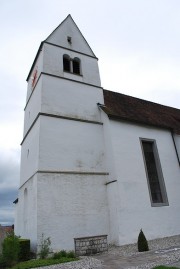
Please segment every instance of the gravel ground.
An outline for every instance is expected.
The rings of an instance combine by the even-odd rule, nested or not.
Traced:
[[[155,261],[151,262],[138,266],[134,266],[126,267],[126,269],[150,269],[159,264],[164,265],[171,264],[176,262],[180,260],[180,235],[176,236],[170,237],[148,241],[150,251],[145,253],[139,253],[137,250],[137,245],[135,244],[127,245],[119,247],[109,246],[109,249],[107,255],[116,255],[124,257],[135,257],[138,259],[146,255],[151,255],[155,257]],[[91,256],[87,257],[81,257],[80,261],[65,263],[67,264],[62,264],[47,266],[46,269],[97,269],[101,269],[102,264],[100,260],[96,259],[96,256]]]
[[[38,269],[70,269],[90,269],[101,268],[101,261],[98,260],[92,257],[81,257],[80,261],[70,262],[62,264],[53,265],[44,267],[39,267]]]
[[[160,264],[162,265],[166,265],[174,263],[180,260],[180,235],[176,235],[176,236],[162,238],[148,241],[149,249],[150,249],[149,253],[155,254],[156,258],[156,261],[149,263],[143,264],[143,265],[127,267],[127,269],[150,269]],[[111,253],[111,255],[119,255],[125,257],[137,257],[137,258],[142,255],[142,256],[147,254],[144,252],[138,252],[137,248],[137,244],[130,244],[132,245],[127,245],[119,247],[110,247],[108,253]]]
[[[152,253],[152,255],[156,254],[156,261],[149,263],[143,264],[143,265],[127,267],[127,269],[150,269],[158,265],[166,265],[178,262],[180,259],[180,235],[176,235],[178,236],[167,237],[148,241],[148,243],[150,251],[148,252],[147,253]],[[127,245],[119,247],[110,247],[108,252],[112,255],[119,255],[125,257],[133,257],[137,256],[137,258],[140,256],[146,255],[146,254],[145,252],[139,253],[137,249],[137,244],[130,244],[132,245]]]
[[[151,240],[148,241],[148,243],[150,251],[153,250],[159,250],[164,249],[175,248],[180,247],[180,235],[176,235],[178,236],[167,237],[159,239]],[[137,249],[137,244],[131,244],[122,246],[119,247],[109,246],[109,248],[108,252],[112,254],[126,256],[124,257],[129,257],[129,256],[142,254],[144,253],[139,253]]]
[[[180,250],[174,251],[176,250],[172,250],[170,251],[162,254],[158,256],[156,256],[156,261],[142,264],[143,265],[127,267],[126,269],[151,269],[155,267],[155,266],[162,265],[169,265],[175,263],[180,260]]]

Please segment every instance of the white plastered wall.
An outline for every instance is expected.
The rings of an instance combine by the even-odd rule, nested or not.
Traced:
[[[100,116],[97,105],[97,102],[103,102],[102,88],[93,87],[79,83],[75,83],[71,81],[61,79],[43,75],[42,103],[42,112],[63,116],[94,121],[100,121]]]
[[[47,173],[38,175],[38,231],[38,238],[39,242],[43,232],[46,237],[50,237],[52,244],[52,249],[56,251],[64,249],[69,250],[74,250],[74,238],[79,237],[100,235],[109,233],[108,220],[108,214],[107,195],[105,183],[106,181],[106,176],[96,175],[59,174],[50,174]]]
[[[100,79],[99,70],[97,62],[97,59],[81,54],[58,47],[50,45],[45,43],[44,48],[43,71],[46,73],[67,78],[74,79],[74,80],[83,82],[98,86],[100,86]],[[72,59],[76,57],[80,59],[81,72],[81,76],[77,75],[69,74],[68,72],[64,72],[63,69],[63,55],[66,54]]]
[[[20,186],[21,186],[38,170],[39,156],[39,141],[40,123],[39,119],[38,119],[31,130],[26,138],[23,143],[21,150],[21,160],[20,179]]]
[[[170,131],[151,127],[142,126],[124,122],[121,122],[110,120],[110,126],[115,164],[117,175],[119,199],[118,209],[119,237],[119,245],[127,244],[136,242],[141,227],[148,239],[175,235],[180,233],[180,218],[177,213],[180,209],[180,190],[179,167],[175,150],[172,138]],[[143,158],[142,151],[139,138],[152,139],[156,140],[157,147],[161,165],[169,203],[169,206],[152,207],[150,199],[147,181]]]
[[[37,232],[37,176],[35,175],[23,185],[20,187],[18,197],[18,204],[17,211],[18,223],[16,223],[15,228],[15,234],[24,238],[30,239],[31,243],[31,249],[36,252]]]
[[[110,126],[110,122],[108,117],[106,113],[105,114],[101,108],[99,108],[100,113],[101,117],[101,121],[103,122],[103,134],[104,144],[105,156],[106,168],[108,172],[107,182],[106,183],[108,203],[109,213],[109,233],[108,242],[111,244],[118,245],[119,241],[118,242],[119,230],[119,221],[120,217],[118,217],[119,213],[118,209],[119,207],[119,199],[120,199],[118,191],[117,175],[115,167],[115,162],[113,153],[112,140]]]
[[[109,216],[107,196],[107,187],[105,184],[107,181],[103,133],[103,125],[97,124],[42,116],[40,117],[41,127],[40,153],[39,162],[39,168],[42,172],[38,176],[38,241],[43,233],[51,238],[53,250],[57,250],[61,248],[70,249],[74,249],[74,242],[73,238],[78,237],[99,235],[102,234],[109,234]]]
[[[104,146],[102,125],[63,119],[41,116],[41,132],[39,164],[39,170],[62,171],[101,172],[106,172]]]
[[[93,56],[94,56],[94,54],[89,46],[85,40],[77,27],[72,19],[70,15],[60,24],[60,26],[56,28],[54,32],[46,39],[46,41],[63,47],[86,54]],[[67,36],[71,37],[71,43],[67,41]]]
[[[43,56],[44,58],[43,53],[44,55],[43,50],[43,46],[42,48],[35,63],[34,62],[34,66],[30,74],[29,75],[28,83],[27,88],[27,95],[26,102],[28,101],[31,95],[34,88],[32,87],[32,83],[35,70],[37,70],[37,74],[36,81],[37,82],[40,75],[43,70]]]
[[[41,101],[42,91],[42,76],[41,76],[36,86],[33,91],[33,93],[31,96],[30,102],[28,102],[28,103],[25,110],[24,121],[24,137],[27,133],[27,132],[33,123],[37,116],[40,111],[41,113],[41,105],[42,99]]]

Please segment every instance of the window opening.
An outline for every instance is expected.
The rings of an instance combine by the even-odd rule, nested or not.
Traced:
[[[63,55],[63,65],[64,71],[70,72],[70,57],[67,55]]]
[[[72,38],[69,36],[67,36],[67,40],[70,45],[72,42]]]
[[[80,74],[80,62],[79,58],[74,58],[73,61],[73,73],[78,74]]]
[[[63,54],[63,69],[65,72],[69,72],[75,74],[80,75],[81,72],[80,67],[80,59],[76,57],[73,59],[70,58],[69,55],[65,54],[64,56]]]
[[[144,158],[146,170],[148,181],[149,188],[151,199],[153,204],[158,204],[167,203],[167,197],[164,183],[163,178],[161,167],[155,142],[156,141],[150,141],[142,140],[141,142],[144,155]]]

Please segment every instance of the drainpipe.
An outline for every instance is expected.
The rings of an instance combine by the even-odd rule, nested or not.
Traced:
[[[174,134],[172,130],[171,133],[171,134],[173,142],[175,149],[176,154],[178,161],[180,167],[180,159],[177,148],[176,143],[174,138]]]

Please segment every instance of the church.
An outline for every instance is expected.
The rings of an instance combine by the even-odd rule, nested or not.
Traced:
[[[104,90],[101,84],[97,58],[76,24],[69,14],[64,21],[41,43],[27,78],[27,97],[25,107],[23,139],[21,145],[21,159],[20,182],[18,197],[15,202],[16,213],[15,218],[15,233],[23,238],[30,238],[32,249],[36,250],[42,235],[51,239],[52,250],[74,250],[74,238],[82,238],[106,235],[109,244],[114,244],[118,246],[136,242],[141,228],[148,240],[180,234],[180,110],[129,96],[115,92]]]

